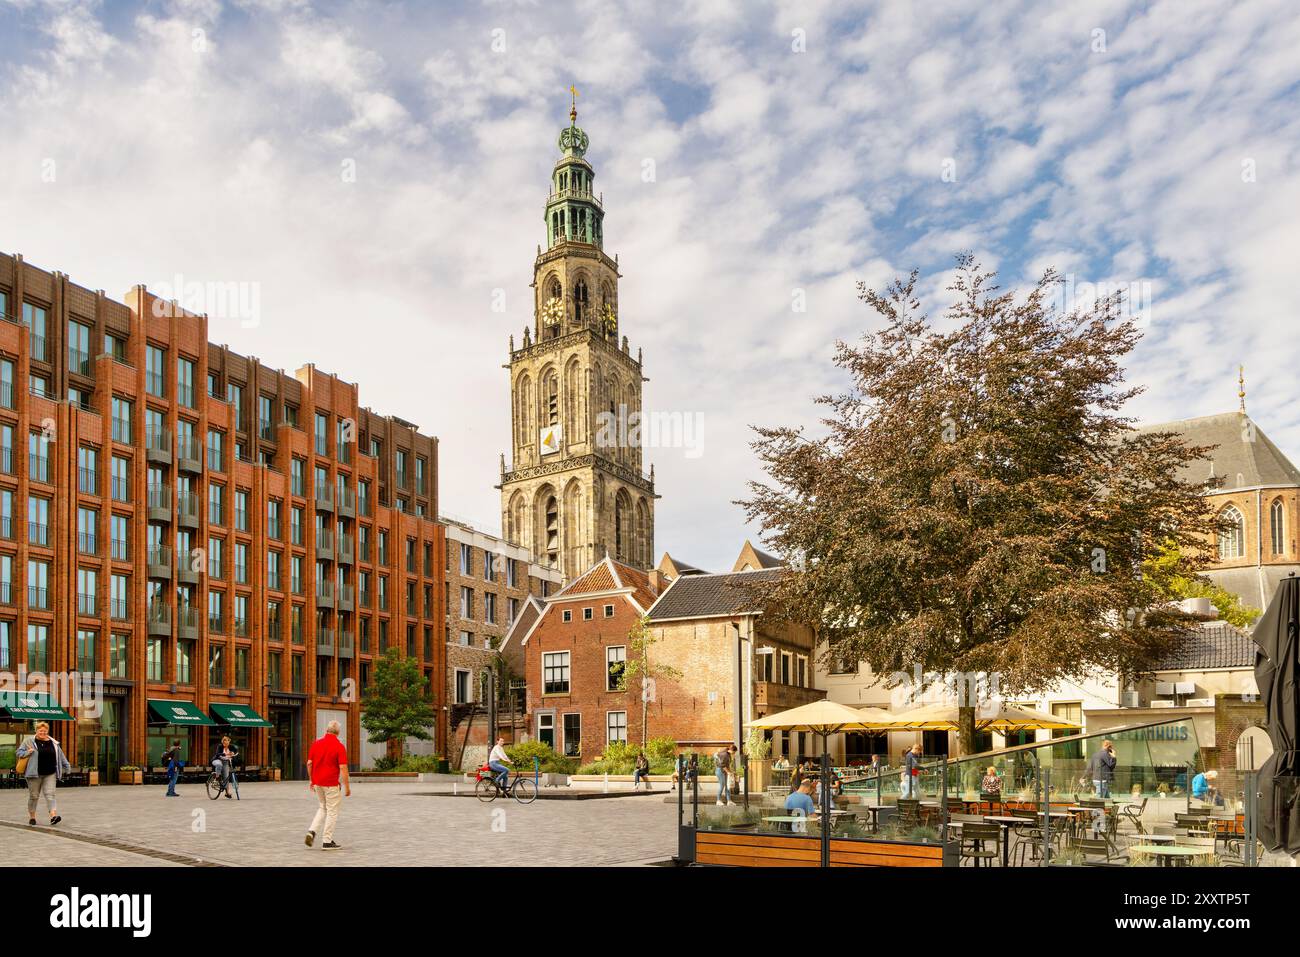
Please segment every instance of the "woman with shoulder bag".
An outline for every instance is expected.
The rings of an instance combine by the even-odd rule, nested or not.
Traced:
[[[56,825],[62,820],[57,810],[56,785],[71,767],[58,742],[49,733],[49,725],[45,722],[39,722],[32,737],[26,738],[16,751],[19,770],[26,780],[29,792],[28,799],[29,826],[34,826],[36,822],[35,813],[40,797],[44,797],[50,817],[50,826]]]

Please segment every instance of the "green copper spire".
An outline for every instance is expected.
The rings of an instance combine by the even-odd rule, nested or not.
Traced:
[[[599,197],[592,192],[594,172],[585,155],[589,142],[587,135],[576,124],[576,88],[571,86],[570,125],[561,131],[558,144],[563,154],[554,167],[550,192],[548,196],[545,217],[547,225],[548,249],[562,242],[576,242],[600,247],[603,239],[603,209]]]

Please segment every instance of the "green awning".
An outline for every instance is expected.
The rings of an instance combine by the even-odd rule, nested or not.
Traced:
[[[243,705],[212,703],[209,708],[215,716],[218,724],[228,725],[232,727],[254,728],[269,728],[273,725],[250,707]]]
[[[165,724],[181,726],[215,726],[214,722],[192,702],[180,700],[160,699],[149,699],[148,704],[152,712]]]
[[[71,715],[62,708],[49,694],[21,691],[0,691],[0,712],[14,719],[27,720],[72,720]]]

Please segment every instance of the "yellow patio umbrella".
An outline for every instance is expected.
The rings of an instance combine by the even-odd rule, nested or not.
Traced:
[[[826,700],[821,700],[749,721],[747,727],[768,730],[801,731],[817,734],[823,737],[844,731],[876,730],[891,727],[895,717],[888,712],[877,708],[858,708]]]
[[[1081,730],[1081,725],[1054,715],[1005,703],[989,703],[977,707],[975,717],[975,730],[980,731],[992,731],[1006,734],[1027,730]],[[912,709],[893,716],[891,728],[901,730],[959,730],[959,707],[953,703],[938,702]]]

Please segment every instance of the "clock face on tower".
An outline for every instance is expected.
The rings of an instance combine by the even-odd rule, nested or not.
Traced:
[[[557,297],[550,297],[543,306],[541,311],[543,324],[549,327],[557,326],[563,317],[564,311],[561,300]]]
[[[613,306],[607,303],[604,308],[604,313],[602,318],[604,331],[607,336],[614,336],[617,332],[617,316]]]

